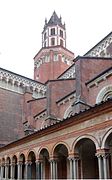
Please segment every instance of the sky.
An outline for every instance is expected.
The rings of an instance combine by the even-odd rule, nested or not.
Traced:
[[[41,49],[42,45],[42,33],[44,25],[45,19],[49,20],[54,10],[56,11],[57,15],[62,17],[62,22],[65,22],[66,26],[67,40],[67,48],[76,54],[74,56],[82,55],[84,54],[102,39],[108,34],[112,31],[112,0],[0,0],[0,67],[33,79],[33,68],[34,64],[33,59],[37,52]]]

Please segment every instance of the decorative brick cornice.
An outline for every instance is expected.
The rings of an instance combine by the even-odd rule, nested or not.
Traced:
[[[70,67],[66,72],[61,75],[60,76],[58,79],[64,79],[75,78],[75,65],[73,65],[72,67],[71,65],[71,69]]]
[[[25,92],[25,89],[29,88],[29,89],[33,94],[33,92],[37,94],[37,97],[39,94],[39,97],[44,96],[45,96],[46,90],[46,86],[44,84],[40,83],[28,78],[14,73],[1,68],[0,69],[0,87],[6,89],[22,94],[26,93]]]
[[[44,110],[38,114],[34,116],[35,120],[42,119],[46,117],[47,116],[47,112],[46,109]]]
[[[112,57],[112,54],[108,54],[106,51],[106,49],[112,42],[112,32],[109,34],[102,40],[96,45],[85,54],[84,56],[95,57],[102,57],[101,53],[103,50],[105,55],[103,56],[108,57]]]

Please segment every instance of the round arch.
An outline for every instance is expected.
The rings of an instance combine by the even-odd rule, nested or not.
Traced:
[[[38,152],[38,158],[40,162],[40,170],[41,172],[39,176],[40,178],[38,179],[50,179],[50,160],[49,162],[50,158],[49,149],[46,147],[41,147]],[[41,164],[43,164],[43,171],[41,168]]]
[[[106,100],[110,97],[112,97],[112,85],[108,85],[108,86],[103,87],[98,94],[96,99],[96,103],[100,103],[101,101],[105,101]]]
[[[93,142],[95,145],[96,149],[99,149],[100,145],[96,138],[94,136],[86,134],[87,135],[80,136],[74,141],[72,146],[72,150],[73,152],[75,148],[77,143],[81,140],[86,139],[90,139],[92,142],[93,140]]]
[[[11,160],[10,156],[7,156],[6,159],[6,163],[10,163],[8,162],[11,161]]]
[[[61,142],[56,143],[53,147],[52,150],[52,155],[55,160],[56,158],[57,164],[57,175],[56,179],[67,179],[68,177],[68,173],[67,168],[69,168],[69,163],[68,158],[70,150],[70,149],[67,143],[61,141]]]
[[[50,156],[50,151],[48,147],[40,147],[38,151],[38,155],[37,153],[39,159],[39,157],[40,153],[44,150],[46,150]]]
[[[26,156],[26,160],[28,160],[28,155],[29,157],[30,152],[32,152],[36,155],[34,156],[37,157],[37,154],[35,150],[33,149],[29,149],[28,152],[27,151],[25,158]]]
[[[55,149],[58,145],[63,145],[67,148],[68,152],[69,155],[70,149],[70,148],[68,144],[62,141],[61,141],[57,143],[53,146],[53,147],[51,151],[51,155],[53,156]]]
[[[16,162],[17,160],[18,162],[18,158],[17,155],[14,154],[12,157],[12,161]]]
[[[22,152],[20,152],[18,156],[18,161],[21,161],[21,158],[23,155],[26,160],[26,157],[24,153]]]
[[[67,119],[65,118],[70,117],[70,115],[74,112],[72,111],[73,109],[71,105],[65,110],[64,115],[64,117],[62,118]]]
[[[104,135],[102,139],[101,149],[102,147],[102,149],[107,148],[106,145],[106,141],[109,136],[112,132],[112,128],[108,130]]]
[[[71,153],[74,153],[74,157],[77,159],[78,157],[77,166],[76,164],[77,172],[77,177],[80,179],[97,179],[98,177],[98,160],[95,154],[96,154],[96,149],[99,148],[99,144],[97,140],[94,136],[87,134],[80,136],[73,142],[72,149],[73,152]],[[88,170],[88,171],[85,170],[89,169]]]

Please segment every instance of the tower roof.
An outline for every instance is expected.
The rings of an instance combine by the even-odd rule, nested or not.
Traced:
[[[65,29],[65,24],[62,24],[61,17],[59,18],[55,11],[54,11],[49,21],[47,22],[49,23],[45,22],[44,30],[49,26],[58,25]]]

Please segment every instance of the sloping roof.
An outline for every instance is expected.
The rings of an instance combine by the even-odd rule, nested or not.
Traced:
[[[50,125],[47,126],[42,128],[43,129],[37,130],[37,131],[22,138],[12,142],[2,147],[0,147],[0,152],[4,151],[5,149],[12,148],[14,144],[15,146],[19,145],[18,146],[22,143],[31,141],[36,138],[42,137],[44,135],[49,134],[54,131],[55,132],[56,132],[58,127],[58,129],[64,126],[65,125],[67,125],[68,128],[68,124],[70,124],[77,121],[78,123],[79,119],[83,118],[88,117],[88,113],[92,114],[90,115],[95,115],[95,112],[97,115],[97,113],[101,114],[103,110],[108,109],[107,106],[110,107],[112,107],[112,98],[110,98],[105,101],[100,102],[99,104],[95,104],[95,105],[79,112],[80,113],[74,113],[76,114],[69,116],[71,117],[67,117],[67,118],[60,121],[55,122]]]
[[[58,25],[65,29],[65,25],[62,24],[61,17],[59,18],[55,11],[54,11],[49,21],[48,22],[47,24],[46,22],[44,29],[45,29],[49,26]]]

